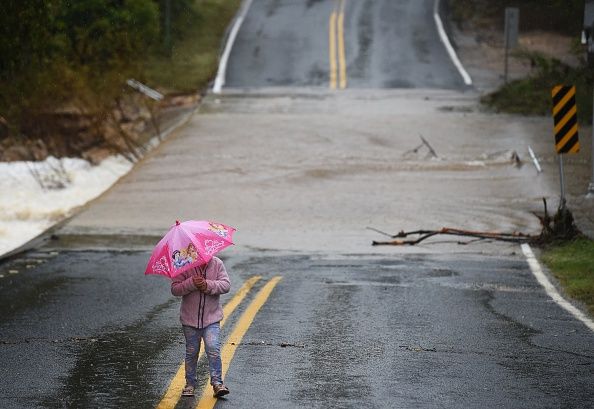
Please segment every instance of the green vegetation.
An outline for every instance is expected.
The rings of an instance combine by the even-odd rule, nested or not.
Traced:
[[[502,29],[504,22],[503,16],[505,7],[518,7],[520,11],[520,30],[548,30],[570,35],[577,35],[581,32],[582,28],[584,1],[580,0],[449,0],[452,17],[459,25],[472,19],[476,22],[490,25],[495,21]]]
[[[203,88],[213,78],[216,73],[222,38],[229,23],[239,6],[240,0],[203,0],[195,11],[191,22],[186,20],[187,27],[182,35],[173,45],[170,58],[164,58],[158,55],[154,56],[147,61],[146,68],[146,76],[148,83],[173,92],[188,92]]]
[[[0,16],[0,53],[3,57],[0,64],[0,113],[17,132],[22,130],[22,126],[42,112],[69,103],[80,105],[86,110],[95,111],[120,93],[121,84],[130,76],[138,75],[143,51],[157,40],[159,26],[157,5],[151,1],[141,0],[111,1],[93,0],[81,2],[72,2],[65,0],[11,0],[3,3],[3,12]]]
[[[516,53],[516,57],[529,59],[534,68],[533,74],[528,77],[510,82],[504,85],[496,91],[483,97],[480,101],[498,112],[504,112],[531,115],[551,115],[552,109],[552,101],[551,92],[553,87],[560,84],[576,85],[576,101],[578,108],[578,119],[583,122],[590,120],[592,109],[592,69],[588,68],[585,63],[576,68],[568,66],[558,60],[548,58],[537,53]]]
[[[90,115],[98,122],[103,121],[125,91],[125,79],[135,78],[167,92],[194,92],[205,86],[215,73],[222,37],[241,0],[5,0],[0,18],[0,132],[0,138],[26,139],[43,132],[44,124],[52,114],[63,109]]]
[[[533,67],[532,72],[527,78],[511,81],[496,91],[482,98],[483,103],[496,111],[529,115],[550,115],[552,110],[551,89],[560,84],[576,85],[577,94],[578,117],[581,122],[591,121],[593,73],[584,61],[577,67],[571,67],[556,59],[534,52],[520,50],[512,54],[512,58],[524,59]],[[585,51],[577,46],[582,31],[584,0],[449,0],[451,16],[458,25],[463,26],[469,23],[479,30],[483,28],[490,29],[497,28],[503,31],[505,7],[518,7],[520,11],[520,31],[534,30],[555,32],[574,37],[576,45],[573,50],[585,60]]]
[[[573,241],[552,246],[544,250],[543,260],[545,263],[565,288],[567,293],[571,296],[584,303],[592,315],[594,315],[594,241],[583,238]]]

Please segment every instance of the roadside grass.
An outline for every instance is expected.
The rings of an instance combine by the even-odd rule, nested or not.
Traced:
[[[592,110],[592,71],[584,64],[578,67],[571,67],[555,59],[548,58],[538,53],[524,51],[517,54],[516,58],[528,58],[535,67],[534,73],[528,77],[507,83],[497,90],[481,98],[481,102],[497,112],[502,112],[529,115],[552,115],[552,98],[551,93],[554,86],[562,84],[567,85],[574,85],[576,89],[576,102],[578,109],[578,121],[583,122],[589,122]]]
[[[171,57],[161,54],[149,58],[146,64],[146,80],[149,85],[158,88],[166,93],[190,93],[204,88],[213,78],[216,73],[220,53],[225,32],[240,4],[240,0],[197,0],[194,5],[196,20],[182,39],[173,43]]]
[[[564,287],[568,295],[584,303],[591,315],[594,315],[594,241],[584,238],[580,238],[570,242],[554,245],[544,249],[542,260]]]

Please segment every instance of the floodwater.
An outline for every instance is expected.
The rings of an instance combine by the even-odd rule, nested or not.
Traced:
[[[237,242],[246,248],[342,253],[369,252],[371,241],[384,238],[365,228],[372,227],[391,233],[403,230],[434,229],[446,226],[473,230],[540,232],[539,222],[532,212],[542,212],[542,197],[547,198],[551,210],[558,205],[557,171],[548,118],[529,118],[480,112],[477,93],[433,90],[351,90],[335,93],[317,89],[304,89],[297,93],[282,88],[246,93],[229,90],[222,96],[209,95],[190,122],[122,180],[112,191],[63,227],[60,234],[126,234],[159,236],[177,219],[213,219],[238,227]],[[580,168],[580,174],[586,173],[587,147],[581,154],[567,160],[568,175]],[[528,145],[540,156],[544,172],[539,175],[528,156]],[[570,202],[579,196],[578,182],[571,182]],[[419,136],[429,143],[437,156],[431,155]],[[415,251],[434,251],[430,244],[424,244]],[[380,253],[394,250],[373,248]]]
[[[227,91],[225,96],[207,96],[197,116],[118,184],[109,196],[99,201],[61,229],[61,238],[112,235],[159,237],[177,219],[211,218],[239,227],[238,241],[249,248],[267,248],[288,250],[368,252],[371,241],[385,238],[365,228],[372,227],[388,232],[449,227],[480,230],[540,232],[539,222],[532,212],[543,212],[543,197],[553,212],[559,202],[558,166],[552,144],[549,118],[489,114],[481,111],[477,93],[428,90],[365,90],[331,93],[315,89],[303,89],[298,93],[281,89],[270,89],[248,93]],[[63,189],[40,188],[27,163],[0,164],[3,193],[0,199],[0,254],[19,246],[104,191],[132,167],[122,158],[112,157],[96,168],[81,160],[51,158],[36,167],[49,184],[55,182],[55,169],[64,169],[69,181]],[[587,129],[582,131],[582,152],[565,159],[568,201],[580,228],[590,235],[594,233],[594,201],[584,197],[590,178],[590,143]],[[528,145],[535,151],[545,172],[538,174],[528,155]]]
[[[82,159],[69,158],[57,159],[51,156],[42,162],[18,162],[0,163],[0,189],[3,193],[0,197],[0,255],[15,249],[36,236],[57,222],[67,217],[77,208],[106,190],[124,174],[131,169],[132,164],[119,155],[105,159],[99,166],[94,166]]]

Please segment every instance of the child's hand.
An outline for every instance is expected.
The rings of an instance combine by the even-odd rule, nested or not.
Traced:
[[[204,292],[207,290],[207,285],[206,280],[202,277],[197,275],[192,277],[193,282],[199,291]]]

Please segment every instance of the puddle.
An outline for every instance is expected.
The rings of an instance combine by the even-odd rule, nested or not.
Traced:
[[[155,368],[163,351],[175,344],[181,339],[181,330],[176,330],[177,324],[164,327],[154,323],[159,314],[175,305],[177,300],[173,299],[156,307],[136,323],[118,330],[106,331],[89,342],[82,341],[69,346],[77,357],[76,362],[60,392],[41,401],[44,407],[52,408],[77,407],[103,407],[142,408],[153,407],[160,399],[160,386],[165,382],[157,381],[164,374],[156,372]],[[180,361],[184,358],[180,354]]]
[[[2,312],[2,320],[6,321],[18,314],[31,309],[39,308],[48,304],[54,299],[57,292],[65,290],[73,286],[73,283],[91,280],[91,278],[77,278],[61,276],[54,276],[35,283],[21,286],[9,284],[2,292],[3,296],[0,299],[0,309]],[[11,276],[21,278],[16,273],[12,273]],[[9,279],[6,276],[4,280]]]

